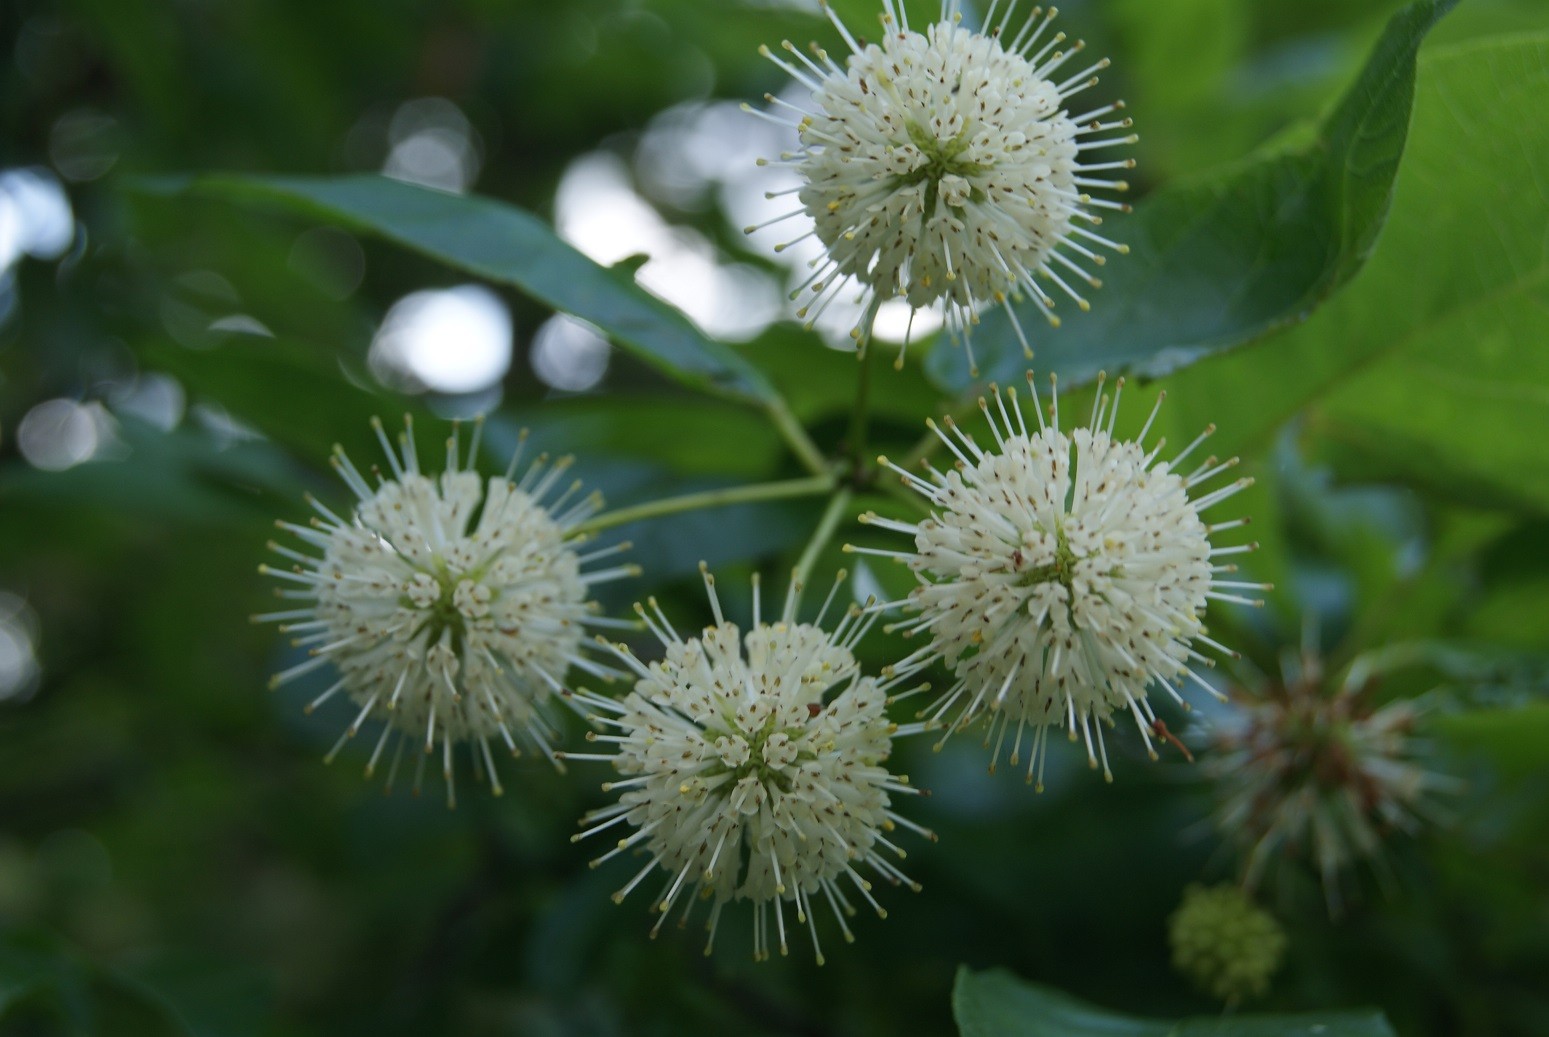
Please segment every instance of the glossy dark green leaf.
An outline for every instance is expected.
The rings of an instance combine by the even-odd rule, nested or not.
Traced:
[[[962,1037],[1137,1037],[1167,1037],[1170,1027],[1164,1022],[1131,1018],[1096,1008],[1064,993],[1024,982],[1003,969],[974,972],[964,967],[958,971],[953,993],[954,1016]]]
[[[369,423],[374,416],[395,427],[407,409],[427,444],[443,438],[450,425],[403,397],[372,388],[369,378],[355,365],[308,344],[284,338],[233,336],[208,349],[188,349],[163,341],[144,343],[140,351],[149,363],[175,374],[197,399],[217,403],[230,414],[318,464],[326,460],[336,442],[372,463],[380,452]],[[536,447],[558,454],[575,453],[583,470],[590,460],[621,457],[642,458],[684,473],[714,474],[752,480],[768,475],[783,454],[776,432],[754,411],[718,400],[588,396],[544,401],[541,405],[507,409],[490,421],[485,440],[489,459],[504,464],[519,428],[530,429]]]
[[[1066,994],[1024,981],[1001,969],[975,973],[965,967],[959,970],[953,994],[954,1015],[962,1037],[1215,1037],[1393,1037],[1393,1031],[1379,1011],[1358,1011],[1192,1018],[1174,1022],[1131,1017],[1092,1006]]]
[[[1112,218],[1102,232],[1129,246],[1130,254],[1113,257],[1102,271],[1105,286],[1094,294],[1090,313],[1068,307],[1061,328],[1050,330],[1030,302],[1017,309],[1022,327],[1038,332],[1033,342],[1037,366],[1080,383],[1102,370],[1160,376],[1304,319],[1359,269],[1370,253],[1387,214],[1394,177],[1404,151],[1414,90],[1416,53],[1428,30],[1455,5],[1456,0],[1421,0],[1394,16],[1359,76],[1309,142],[1258,157],[1226,171],[1166,187],[1145,199],[1132,214]],[[1028,364],[1003,312],[989,312],[974,340],[983,376],[1015,380]],[[973,380],[959,351],[938,347],[929,361],[941,383],[960,390]],[[1137,98],[1136,117],[1143,125],[1144,109]]]
[[[141,189],[158,194],[187,193],[285,210],[306,218],[331,222],[403,245],[449,266],[516,289],[549,306],[592,322],[625,348],[682,383],[704,391],[761,404],[771,403],[775,395],[764,377],[726,346],[705,337],[679,312],[640,288],[626,272],[603,268],[560,239],[551,228],[530,213],[495,199],[441,192],[377,176],[317,177],[208,176],[141,181]]]
[[[396,425],[406,410],[414,412],[416,420],[429,416],[412,402],[374,387],[361,364],[295,339],[232,334],[205,348],[186,348],[165,339],[150,339],[137,346],[144,363],[175,375],[197,403],[212,404],[290,450],[321,463],[339,442],[351,451],[376,447],[369,421],[374,417]]]

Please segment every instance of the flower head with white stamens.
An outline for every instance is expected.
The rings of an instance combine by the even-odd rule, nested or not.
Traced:
[[[1126,182],[1106,178],[1111,171],[1133,167],[1133,159],[1099,160],[1096,151],[1135,142],[1120,102],[1071,115],[1071,99],[1094,84],[1107,59],[1070,69],[1085,45],[1047,31],[1056,12],[1035,7],[1020,26],[1012,21],[1018,0],[991,3],[979,33],[963,27],[958,0],[942,0],[939,20],[920,33],[911,29],[901,3],[884,0],[879,42],[862,44],[824,2],[823,7],[851,51],[842,67],[814,43],[812,58],[785,40],[790,61],[766,47],[760,51],[813,93],[808,107],[765,96],[781,113],[759,113],[795,128],[801,147],[779,160],[794,167],[806,183],[798,190],[799,207],[771,222],[798,216],[813,222],[811,231],[827,249],[794,297],[811,296],[798,313],[816,318],[854,278],[870,295],[854,337],[864,344],[881,302],[902,297],[915,309],[944,304],[949,330],[966,343],[982,305],[1004,305],[1026,354],[1032,351],[1009,300],[1025,295],[1055,325],[1053,289],[1068,296],[1083,310],[1090,307],[1075,283],[1100,287],[1090,268],[1105,263],[1094,247],[1126,250],[1091,229],[1102,221],[1092,210],[1128,206],[1090,197],[1090,189],[1127,190]]]
[[[898,728],[885,715],[890,683],[864,675],[852,651],[877,615],[852,607],[830,633],[821,627],[835,592],[813,623],[796,622],[796,586],[773,623],[761,619],[756,579],[752,625],[745,633],[721,613],[712,575],[703,573],[716,623],[696,637],[682,638],[652,602],[636,609],[664,647],[664,659],[644,664],[621,644],[614,650],[638,678],[632,692],[621,701],[582,692],[576,694],[607,730],[591,738],[618,746],[615,753],[584,757],[612,763],[621,777],[602,786],[622,793],[617,803],[586,815],[579,839],[624,823],[633,830],[593,865],[634,848],[648,860],[614,898],[619,901],[655,871],[664,882],[651,903],[661,913],[653,937],[681,897],[684,921],[700,899],[710,900],[708,954],[725,904],[746,899],[754,906],[754,957],[765,960],[772,945],[787,953],[787,909],[809,929],[818,962],[823,962],[815,918],[818,900],[828,902],[848,942],[854,896],[885,916],[858,864],[894,884],[910,883],[891,858],[905,855],[888,837],[897,824],[935,838],[893,811],[890,797],[917,791],[885,768]]]
[[[946,726],[946,736],[986,716],[992,770],[1012,729],[1010,764],[1018,767],[1029,728],[1027,781],[1041,784],[1047,732],[1056,725],[1085,740],[1089,762],[1111,780],[1103,728],[1119,710],[1131,712],[1153,757],[1151,734],[1162,733],[1147,697],[1150,686],[1164,686],[1175,699],[1185,677],[1214,693],[1194,667],[1211,664],[1194,644],[1231,654],[1207,635],[1201,615],[1210,599],[1262,604],[1239,593],[1268,586],[1224,579],[1236,566],[1213,560],[1254,546],[1211,547],[1210,533],[1243,525],[1245,519],[1208,524],[1202,514],[1251,483],[1243,478],[1193,498],[1190,491],[1236,465],[1210,457],[1186,475],[1177,468],[1212,430],[1208,430],[1171,460],[1158,460],[1163,442],[1148,450],[1142,445],[1156,412],[1134,442],[1113,437],[1119,392],[1110,403],[1100,383],[1088,424],[1062,429],[1056,396],[1047,422],[1034,390],[1035,426],[1029,429],[1013,390],[995,393],[994,408],[980,400],[994,443],[985,448],[948,418],[944,428],[928,422],[957,461],[946,473],[926,464],[926,478],[891,466],[932,507],[929,519],[904,523],[867,514],[861,520],[912,536],[913,551],[852,550],[888,555],[908,565],[920,583],[900,604],[920,614],[896,626],[931,640],[895,668],[898,675],[910,675],[943,658],[957,679],[928,712],[927,724]]]
[[[285,583],[278,596],[296,600],[295,607],[258,616],[298,635],[295,645],[309,647],[310,659],[273,677],[275,687],[331,663],[339,676],[306,710],[343,692],[361,708],[328,756],[329,760],[372,716],[386,722],[365,771],[372,774],[390,740],[395,740],[389,787],[406,745],[422,742],[426,756],[440,745],[449,803],[455,805],[452,746],[467,742],[477,774],[488,774],[494,793],[502,792],[489,742],[496,737],[515,755],[518,736],[552,759],[552,728],[543,708],[572,665],[595,674],[611,673],[579,654],[585,626],[603,621],[587,597],[588,585],[637,572],[629,565],[583,572],[585,562],[627,549],[627,543],[583,555],[577,526],[601,505],[600,495],[581,496],[579,481],[554,494],[572,461],[539,456],[517,480],[520,446],[504,475],[484,479],[474,470],[481,420],[463,464],[456,429],[447,443],[447,470],[435,478],[422,473],[409,420],[395,450],[378,421],[374,423],[391,471],[365,477],[337,446],[331,463],[358,500],[346,519],[309,497],[317,515],[308,526],[278,522],[317,555],[271,542],[270,548],[294,564],[286,568],[259,567]]]

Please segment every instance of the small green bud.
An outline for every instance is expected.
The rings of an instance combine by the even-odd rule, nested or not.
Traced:
[[[1278,922],[1267,912],[1255,906],[1243,890],[1231,884],[1207,888],[1193,884],[1185,890],[1182,903],[1169,920],[1169,937],[1174,968],[1205,992],[1228,1003],[1263,995],[1282,960],[1287,940]]]

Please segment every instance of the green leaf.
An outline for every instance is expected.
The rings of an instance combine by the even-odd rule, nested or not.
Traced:
[[[369,377],[348,377],[345,370],[353,365],[361,376],[365,366],[314,345],[292,339],[233,334],[207,348],[187,348],[157,336],[137,343],[137,353],[148,366],[174,374],[196,399],[214,403],[274,441],[320,462],[329,457],[336,442],[351,449],[376,448],[369,422],[374,416],[393,426],[407,409],[418,420],[429,417],[417,404],[373,388]],[[308,420],[297,420],[296,415],[309,415]]]
[[[1475,505],[1549,506],[1549,475],[1534,449],[1549,437],[1542,312],[1549,295],[1549,187],[1549,128],[1519,113],[1549,107],[1549,39],[1543,34],[1480,42],[1437,51],[1421,61],[1409,145],[1380,247],[1358,278],[1308,322],[1253,350],[1211,359],[1168,381],[1169,407],[1179,431],[1206,420],[1218,421],[1222,432],[1211,445],[1223,454],[1262,450],[1280,426],[1312,403],[1311,425],[1340,448],[1329,453],[1348,473],[1367,477],[1400,475]]]
[[[140,344],[138,351],[148,364],[176,375],[196,397],[210,400],[272,439],[318,463],[326,462],[337,442],[366,465],[378,460],[379,448],[370,424],[373,416],[394,427],[406,410],[431,444],[443,440],[452,425],[402,397],[371,389],[363,371],[350,372],[350,362],[308,342],[238,335],[207,348],[189,349],[156,338]],[[778,436],[759,414],[720,400],[620,396],[587,396],[544,401],[541,406],[507,408],[489,421],[487,463],[503,465],[515,444],[515,429],[529,428],[537,447],[558,454],[574,453],[583,464],[614,458],[641,458],[686,474],[709,474],[753,480],[772,474],[783,454]],[[296,421],[297,414],[317,415],[314,420]],[[277,410],[273,403],[282,398],[287,406]]]
[[[953,992],[953,1012],[962,1037],[1145,1037],[1167,1037],[1170,1028],[1163,1022],[1125,1017],[1088,1005],[1064,993],[1024,982],[1007,971],[997,969],[976,973],[963,966],[958,972]]]
[[[1080,384],[1102,370],[1158,377],[1304,319],[1359,269],[1369,255],[1386,216],[1395,174],[1404,151],[1414,89],[1416,53],[1428,30],[1455,5],[1456,0],[1422,0],[1394,16],[1357,79],[1308,143],[1250,160],[1224,172],[1166,187],[1146,198],[1131,215],[1116,218],[1103,232],[1131,248],[1127,256],[1115,256],[1102,271],[1106,284],[1094,297],[1091,312],[1067,314],[1061,327],[1034,341],[1038,367]],[[1027,362],[1002,310],[990,311],[974,341],[984,375],[1005,381],[1019,377]],[[932,373],[946,386],[961,390],[973,380],[956,350],[936,349],[930,360]],[[1016,308],[1022,328],[1043,327],[1041,314],[1028,300]]]
[[[278,502],[289,501],[292,478],[283,459],[267,444],[255,442],[223,444],[216,437],[189,426],[167,432],[127,417],[117,427],[126,454],[95,459],[62,471],[44,471],[31,468],[18,461],[0,465],[0,511],[14,507],[18,517],[55,522],[60,514],[112,523],[125,519],[162,525],[167,522],[243,527],[273,513]]]
[[[163,1000],[197,1037],[258,1037],[272,1015],[273,983],[265,973],[254,967],[223,962],[209,954],[174,950],[161,950],[134,964],[128,975],[129,979]]]
[[[1358,1011],[1189,1018],[1176,1023],[1131,1017],[1097,1008],[1061,992],[1025,982],[1001,969],[977,972],[960,967],[953,992],[953,1011],[961,1037],[1207,1037],[1393,1037],[1392,1029],[1379,1011]]]
[[[436,191],[377,176],[315,177],[230,176],[140,180],[139,189],[151,194],[193,194],[249,205],[279,207],[304,218],[328,221],[405,246],[456,269],[514,288],[545,304],[593,323],[623,347],[687,386],[764,406],[775,401],[775,393],[761,374],[727,346],[704,337],[680,312],[640,288],[627,273],[602,267],[575,250],[532,214],[494,199]]]
[[[855,352],[828,348],[817,336],[788,324],[776,325],[753,342],[739,347],[739,352],[764,372],[787,402],[793,415],[809,428],[822,421],[838,418],[847,422],[854,404],[859,366]],[[890,351],[884,347],[882,356],[872,357],[874,389],[869,403],[873,421],[887,420],[903,423],[912,437],[923,433],[925,418],[936,414],[943,405],[940,394],[926,378],[912,351],[903,370],[892,370]]]
[[[1231,1018],[1208,1017],[1184,1020],[1168,1032],[1170,1037],[1393,1037],[1394,1031],[1380,1011],[1359,1012],[1278,1014],[1271,1016],[1239,1016]]]
[[[1475,751],[1487,756],[1493,766],[1508,774],[1523,777],[1542,774],[1549,765],[1549,702],[1537,702],[1516,708],[1475,710],[1436,717],[1432,724],[1435,730],[1458,747]]]
[[[1314,428],[1357,455],[1360,474],[1405,478],[1458,500],[1549,511],[1549,468],[1543,464],[1544,443],[1549,440],[1549,351],[1544,330],[1549,298],[1549,125],[1520,115],[1549,108],[1549,36],[1542,35],[1464,46],[1438,54],[1426,63],[1417,107],[1412,154],[1388,240],[1370,272],[1353,286],[1349,304],[1337,311],[1352,323],[1326,322],[1327,351],[1341,350],[1345,359],[1338,380],[1313,413]]]
[[[86,961],[51,936],[32,932],[8,932],[0,937],[0,1032],[44,1035],[113,1034],[123,1037],[194,1037],[193,1032],[159,994],[134,980]]]

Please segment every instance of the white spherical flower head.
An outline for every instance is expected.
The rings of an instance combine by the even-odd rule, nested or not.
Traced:
[[[1012,727],[1011,766],[1019,766],[1026,730],[1031,729],[1027,775],[1041,790],[1047,732],[1056,725],[1085,740],[1089,762],[1111,780],[1103,729],[1118,709],[1131,712],[1153,757],[1152,733],[1167,737],[1146,696],[1151,685],[1165,686],[1175,699],[1185,676],[1212,691],[1190,663],[1209,663],[1194,643],[1228,652],[1207,635],[1200,616],[1211,599],[1260,604],[1235,592],[1268,586],[1221,579],[1236,567],[1213,560],[1254,546],[1212,548],[1210,533],[1243,525],[1246,519],[1209,524],[1202,514],[1252,482],[1242,478],[1195,498],[1190,491],[1235,465],[1210,457],[1187,475],[1177,468],[1210,432],[1210,428],[1169,462],[1157,459],[1162,443],[1149,450],[1142,445],[1156,412],[1134,442],[1113,437],[1119,398],[1102,394],[1102,381],[1087,425],[1062,430],[1056,398],[1047,422],[1034,391],[1035,426],[1029,429],[1014,392],[995,393],[995,408],[980,400],[995,443],[986,449],[947,418],[945,429],[929,423],[958,463],[945,473],[928,465],[925,479],[889,464],[932,505],[931,517],[913,524],[865,514],[861,520],[913,536],[912,552],[849,547],[906,562],[921,582],[906,599],[896,603],[920,614],[896,627],[931,640],[895,668],[900,675],[916,673],[940,657],[951,667],[956,680],[928,712],[927,723],[952,733],[987,714],[992,771]]]
[[[1425,768],[1425,743],[1414,734],[1423,709],[1413,701],[1397,700],[1377,705],[1371,655],[1357,658],[1339,684],[1327,680],[1308,625],[1309,638],[1298,659],[1287,657],[1279,680],[1270,680],[1254,691],[1232,695],[1233,710],[1219,723],[1205,767],[1217,794],[1216,826],[1244,849],[1244,884],[1256,888],[1272,863],[1283,865],[1304,857],[1317,869],[1331,915],[1342,909],[1341,876],[1360,861],[1381,867],[1384,843],[1397,832],[1414,834],[1431,813],[1432,795],[1456,789],[1455,780]]]
[[[374,486],[336,446],[333,464],[358,501],[347,520],[315,501],[312,526],[278,523],[321,554],[316,556],[271,543],[270,548],[295,563],[290,569],[260,568],[287,582],[280,596],[299,600],[299,607],[254,617],[278,622],[310,650],[310,659],[275,676],[276,687],[332,662],[339,679],[307,707],[308,711],[342,692],[361,707],[328,759],[373,716],[386,721],[366,769],[369,776],[396,735],[389,787],[406,744],[422,742],[427,755],[440,743],[449,802],[455,804],[453,745],[469,743],[476,772],[501,793],[489,742],[497,736],[513,754],[519,750],[513,731],[552,759],[552,728],[542,709],[571,666],[604,672],[579,654],[585,625],[598,621],[586,593],[589,584],[633,573],[631,565],[583,573],[583,562],[627,549],[627,543],[582,557],[575,549],[584,539],[575,528],[601,505],[597,495],[580,498],[578,481],[554,495],[572,459],[537,458],[515,482],[520,447],[505,475],[485,479],[473,470],[479,442],[476,432],[462,467],[457,432],[447,442],[447,470],[435,478],[422,473],[408,424],[395,451],[378,422],[376,426],[391,473],[374,472]]]
[[[884,767],[898,729],[885,715],[889,683],[862,674],[852,650],[877,615],[853,607],[831,633],[820,627],[834,593],[814,623],[796,623],[794,588],[778,621],[761,621],[755,583],[754,620],[747,632],[723,618],[709,573],[704,574],[716,622],[698,637],[681,638],[655,606],[638,611],[665,648],[664,659],[646,665],[620,645],[615,650],[639,679],[623,701],[581,693],[610,732],[589,737],[618,746],[615,754],[586,757],[613,763],[621,777],[603,788],[622,792],[618,803],[588,814],[578,839],[625,823],[634,830],[593,864],[637,847],[649,860],[614,897],[618,902],[659,868],[665,883],[652,902],[661,913],[653,937],[680,897],[686,897],[685,919],[699,899],[710,900],[708,954],[726,903],[745,899],[754,905],[754,957],[765,960],[772,945],[787,954],[787,905],[809,929],[818,962],[823,961],[814,914],[815,901],[827,901],[848,941],[853,894],[886,916],[856,865],[864,863],[882,878],[914,887],[887,855],[905,856],[887,835],[899,824],[933,839],[933,835],[892,811],[891,795],[916,791]]]
[[[921,32],[911,30],[901,4],[885,0],[880,42],[862,45],[824,3],[825,9],[852,52],[842,68],[815,44],[810,58],[787,41],[782,45],[796,63],[765,53],[813,93],[809,108],[766,97],[795,115],[768,117],[795,127],[801,148],[781,160],[794,166],[806,183],[796,192],[801,205],[778,219],[805,216],[827,251],[794,297],[813,296],[800,313],[820,313],[853,277],[871,291],[856,335],[863,342],[883,300],[903,297],[914,310],[943,303],[950,331],[965,342],[983,304],[1004,304],[1027,355],[1031,347],[1008,300],[1025,294],[1053,325],[1058,323],[1047,281],[1085,310],[1090,306],[1072,282],[1101,286],[1082,263],[1101,266],[1105,260],[1092,247],[1126,250],[1090,229],[1102,221],[1091,209],[1128,207],[1090,197],[1089,189],[1127,190],[1127,183],[1103,178],[1108,171],[1133,167],[1133,160],[1097,161],[1089,153],[1136,140],[1118,103],[1071,115],[1070,98],[1096,83],[1106,59],[1071,73],[1066,67],[1085,46],[1046,32],[1056,12],[1035,7],[1020,28],[1012,24],[1015,0],[996,18],[997,2],[991,4],[980,33],[962,27],[957,0],[942,0],[939,20]]]

